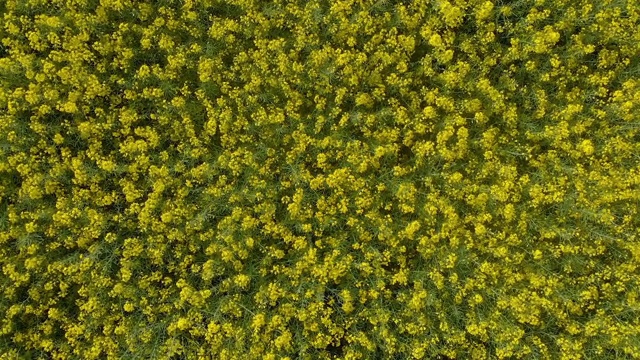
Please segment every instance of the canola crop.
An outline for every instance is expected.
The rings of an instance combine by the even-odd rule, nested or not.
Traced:
[[[640,4],[637,0],[302,0],[3,0],[0,7],[0,359],[639,359],[640,355]]]

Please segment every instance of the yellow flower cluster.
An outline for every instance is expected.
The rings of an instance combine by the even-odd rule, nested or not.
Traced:
[[[0,359],[512,359],[640,359],[640,4],[633,0],[572,1],[416,0],[258,1],[254,0],[0,0]]]

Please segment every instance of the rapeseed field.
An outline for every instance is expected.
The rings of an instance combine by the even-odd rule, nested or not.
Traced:
[[[69,0],[0,0],[0,359],[285,359],[640,359],[640,4],[639,0]]]

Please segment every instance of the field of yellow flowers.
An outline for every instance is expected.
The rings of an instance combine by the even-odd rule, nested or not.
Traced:
[[[0,0],[0,359],[348,359],[640,359],[640,0]]]

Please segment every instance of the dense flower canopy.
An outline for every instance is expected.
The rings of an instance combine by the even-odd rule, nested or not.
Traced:
[[[309,0],[155,0],[0,0],[0,359],[483,359],[488,358],[607,359],[640,358],[640,3],[636,0]]]

